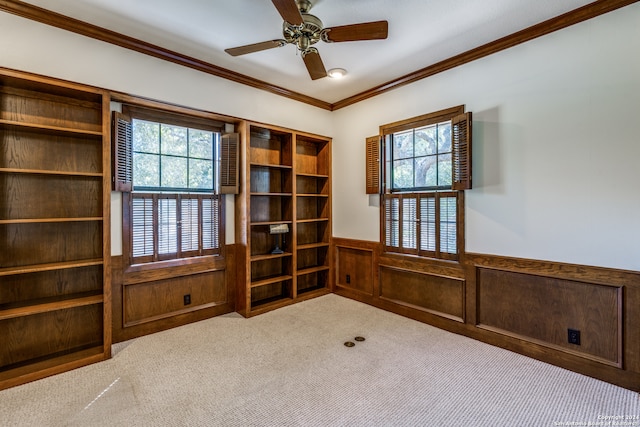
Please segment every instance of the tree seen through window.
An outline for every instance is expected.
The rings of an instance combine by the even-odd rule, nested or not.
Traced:
[[[219,135],[214,132],[142,120],[133,119],[133,188],[140,190],[205,191],[212,191],[214,187],[214,154]]]
[[[394,133],[392,137],[392,190],[413,189],[429,189],[451,187],[451,123],[449,121]]]

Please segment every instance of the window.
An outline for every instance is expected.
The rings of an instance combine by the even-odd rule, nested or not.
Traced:
[[[138,193],[133,192],[131,196],[131,251],[132,263],[140,263],[207,255],[215,255],[220,253],[220,200],[218,195],[206,194]]]
[[[124,246],[131,264],[138,264],[175,259],[220,254],[224,238],[224,228],[222,222],[223,198],[216,189],[221,187],[221,162],[223,147],[221,131],[223,124],[211,120],[137,107],[125,106],[122,114],[114,114],[114,132],[118,148],[114,157],[114,188],[125,192],[123,219]]]
[[[391,153],[391,191],[408,191],[451,188],[451,121],[446,121],[394,133],[390,135]]]
[[[133,185],[134,191],[163,191],[212,192],[214,188],[214,154],[219,143],[220,133],[215,131],[196,129],[173,125],[132,118],[133,146]]]
[[[382,194],[383,238],[386,251],[455,260],[464,246],[463,231],[463,189],[471,188],[470,161],[470,137],[471,113],[464,114],[464,108],[460,106],[381,127],[383,137],[384,169],[384,186]]]
[[[427,192],[423,193],[413,193],[389,194],[385,195],[385,208],[384,212],[385,222],[385,247],[387,251],[418,255],[428,257],[448,259],[456,259],[458,252],[458,241],[457,237],[458,223],[458,204],[460,199],[458,192]]]

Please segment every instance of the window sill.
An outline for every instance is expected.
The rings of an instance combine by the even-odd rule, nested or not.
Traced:
[[[170,260],[139,264],[134,264],[124,268],[123,275],[123,282],[125,285],[145,282],[156,280],[161,280],[213,271],[222,270],[226,269],[226,258],[221,255],[211,255],[205,256]]]
[[[383,251],[381,255],[381,260],[384,259],[392,260],[396,262],[419,263],[423,265],[430,265],[449,268],[462,269],[464,263],[459,260],[461,259],[455,260],[445,259],[428,257],[411,254],[406,254],[395,252]]]
[[[379,257],[379,268],[389,268],[397,270],[414,272],[432,275],[459,280],[464,280],[465,276],[464,265],[457,261],[444,260],[424,257],[413,255],[409,255],[385,252]]]

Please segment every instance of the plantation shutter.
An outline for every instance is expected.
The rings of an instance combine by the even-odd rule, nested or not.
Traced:
[[[158,253],[159,259],[173,258],[178,251],[177,222],[177,197],[174,195],[159,195],[158,200],[157,229]],[[168,254],[172,256],[167,257]]]
[[[199,242],[200,237],[199,228],[199,205],[197,197],[182,196],[180,199],[180,218],[181,246],[180,248],[181,256],[192,256],[197,254],[199,249]]]
[[[220,205],[219,196],[216,197],[202,200],[202,248],[205,253],[210,254],[220,254],[220,236],[219,232],[220,220]]]
[[[131,198],[132,210],[131,224],[132,230],[132,256],[134,262],[149,262],[153,260],[154,252],[154,205],[152,195],[136,195]]]
[[[113,111],[112,116],[112,187],[114,191],[128,192],[132,192],[133,159],[132,156],[132,126],[131,119],[127,116],[121,113]]]
[[[238,133],[223,134],[221,140],[219,178],[220,178],[219,191],[220,194],[239,194],[239,160],[240,138]]]
[[[420,252],[426,252],[431,256],[435,255],[437,238],[436,227],[436,193],[430,193],[428,194],[421,194],[420,199]]]
[[[413,254],[418,254],[419,217],[418,208],[418,200],[419,196],[416,194],[384,194],[385,218],[385,250],[391,250],[404,253]]]
[[[402,197],[402,227],[401,231],[402,239],[402,247],[406,253],[417,253],[417,234],[418,236],[417,225],[418,216],[417,209],[417,196],[411,195],[412,196],[404,195]]]
[[[441,253],[456,254],[457,252],[457,200],[455,196],[445,197],[439,197],[439,210],[440,216],[439,220],[440,230],[440,242],[439,249]]]
[[[385,246],[388,248],[399,249],[400,247],[399,227],[400,223],[400,198],[396,195],[385,195]]]
[[[366,138],[366,194],[380,194],[380,136],[374,136]]]
[[[452,172],[453,176],[452,187],[453,190],[463,190],[472,188],[472,175],[471,171],[472,149],[472,113],[468,112],[457,116],[452,119]]]

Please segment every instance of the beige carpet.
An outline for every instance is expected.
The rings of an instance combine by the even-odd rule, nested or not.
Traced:
[[[115,345],[111,360],[0,392],[0,426],[525,426],[606,425],[616,417],[629,417],[628,426],[640,426],[640,399],[637,393],[571,372],[334,295],[328,295],[246,320],[234,313]],[[342,344],[356,336],[367,338],[349,349]]]

